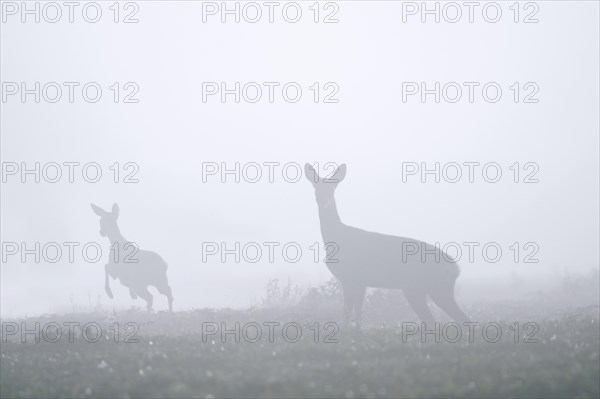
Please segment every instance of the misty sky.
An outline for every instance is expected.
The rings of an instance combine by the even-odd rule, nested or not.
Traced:
[[[202,162],[246,162],[347,163],[348,173],[335,194],[340,215],[345,224],[383,233],[411,237],[432,243],[498,242],[505,252],[500,262],[462,262],[458,284],[476,284],[507,276],[513,271],[533,282],[555,271],[582,272],[599,266],[598,78],[599,60],[598,2],[539,2],[538,24],[514,23],[505,2],[500,23],[485,23],[477,13],[475,23],[420,23],[417,16],[402,24],[401,2],[339,2],[338,24],[314,23],[306,2],[301,22],[220,23],[217,16],[203,24],[201,2],[139,2],[138,24],[113,23],[106,4],[101,22],[21,23],[16,16],[1,24],[1,82],[97,82],[104,88],[102,100],[92,105],[77,97],[75,103],[20,102],[18,95],[1,104],[1,162],[77,162],[102,164],[104,176],[98,184],[85,183],[78,174],[76,183],[20,183],[18,175],[1,184],[1,242],[99,242],[108,253],[108,240],[99,235],[98,217],[91,211],[90,202],[108,210],[115,201],[120,207],[119,225],[124,236],[144,249],[156,251],[168,262],[176,309],[249,306],[263,295],[266,282],[271,278],[289,279],[302,286],[317,285],[331,278],[324,264],[314,262],[309,247],[321,239],[313,188],[303,177],[296,183],[286,183],[277,167],[274,181],[222,183],[217,175],[202,181]],[[126,307],[134,304],[124,287],[113,281],[115,300],[108,300],[103,289],[105,259],[95,263],[22,263],[15,255],[1,265],[1,315],[10,316],[69,310],[95,302],[99,294],[104,305]],[[298,242],[305,252],[300,262],[221,263],[218,257],[202,263],[202,242]],[[274,103],[219,102],[218,95],[202,102],[202,82],[296,82],[304,89],[300,102],[286,103],[278,93]],[[498,82],[504,93],[498,103],[486,103],[477,89],[475,103],[420,102],[416,96],[402,103],[402,82]],[[421,183],[417,176],[402,182],[402,163],[495,162],[502,166],[501,182],[486,183],[478,172],[474,183]],[[110,164],[137,162],[139,184],[112,183]],[[538,264],[514,263],[509,247],[514,243],[536,242]],[[138,103],[113,103],[109,85],[136,82]],[[314,103],[309,85],[321,84],[336,82],[338,103]],[[514,183],[510,165],[539,164],[536,184]],[[538,103],[515,103],[509,86],[536,82]],[[164,308],[163,297],[157,299],[156,308]]]

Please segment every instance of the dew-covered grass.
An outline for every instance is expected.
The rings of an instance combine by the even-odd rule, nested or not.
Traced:
[[[578,297],[569,289],[529,298],[477,301],[466,305],[465,310],[477,324],[471,332],[465,325],[459,342],[449,342],[455,335],[449,327],[436,343],[435,335],[408,334],[417,319],[397,292],[373,292],[366,300],[363,328],[344,324],[341,319],[341,299],[338,287],[330,285],[313,292],[304,292],[297,301],[292,299],[291,289],[271,286],[267,301],[247,310],[217,309],[149,313],[139,309],[115,312],[100,308],[93,310],[1,321],[6,342],[1,343],[0,368],[0,398],[96,397],[101,398],[231,398],[244,397],[303,398],[357,398],[361,397],[418,398],[462,397],[477,398],[599,398],[600,346],[599,313],[596,284],[591,283],[587,289],[589,293],[570,303],[566,299]],[[95,336],[93,329],[86,340],[76,328],[72,343],[66,334],[56,343],[48,342],[40,333],[40,343],[34,342],[36,334],[28,334],[26,344],[19,335],[6,333],[16,325],[32,330],[36,322],[42,327],[55,322],[67,333],[65,323],[96,323],[104,333],[96,342],[90,342]],[[240,325],[239,342],[235,333],[222,334],[224,328],[235,330],[236,322]],[[448,322],[439,310],[433,310],[442,324]],[[483,325],[496,322],[484,337]],[[139,328],[131,337],[132,327],[124,328],[127,322]],[[262,335],[256,340],[256,325],[260,326]],[[115,340],[114,327],[117,323],[121,329]],[[50,328],[46,331],[50,340],[56,336]],[[495,330],[499,327],[503,334],[496,340]],[[284,338],[283,325],[291,323]],[[298,326],[303,336],[296,338]],[[579,295],[585,291],[578,285]]]

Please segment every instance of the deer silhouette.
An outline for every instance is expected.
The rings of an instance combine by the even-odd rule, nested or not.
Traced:
[[[462,322],[470,320],[457,304],[454,295],[455,281],[459,274],[458,264],[450,257],[435,246],[409,238],[388,235],[367,231],[343,224],[338,214],[334,193],[338,185],[346,176],[347,165],[343,164],[328,178],[322,179],[311,165],[305,164],[305,175],[314,186],[319,215],[321,234],[326,247],[327,256],[325,262],[330,271],[342,284],[344,299],[344,316],[348,323],[354,310],[355,322],[360,326],[366,287],[401,289],[410,306],[422,321],[427,324],[436,322],[427,304],[427,295],[455,321]]]
[[[167,263],[156,253],[151,251],[139,250],[135,244],[127,240],[121,235],[117,222],[119,214],[119,206],[115,203],[112,207],[112,211],[108,212],[93,204],[91,206],[94,213],[100,216],[100,235],[108,238],[110,242],[109,262],[105,266],[105,289],[108,296],[114,298],[109,283],[109,276],[115,279],[119,278],[121,284],[129,288],[130,295],[133,300],[139,296],[146,301],[148,310],[152,311],[153,297],[148,290],[149,285],[157,288],[159,292],[167,297],[170,311],[172,311],[172,292],[167,280]]]

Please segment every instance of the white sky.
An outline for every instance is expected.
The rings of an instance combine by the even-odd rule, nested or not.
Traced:
[[[599,82],[598,2],[539,1],[538,24],[513,23],[510,2],[502,2],[503,18],[496,24],[485,23],[477,13],[475,23],[420,23],[416,16],[403,23],[401,2],[339,2],[338,24],[313,24],[308,3],[302,3],[304,15],[298,24],[285,23],[277,13],[275,23],[219,23],[216,17],[202,24],[202,2],[151,2],[139,2],[138,24],[114,24],[106,2],[100,23],[22,23],[12,15],[1,26],[1,82],[98,82],[105,90],[100,102],[24,103],[12,98],[1,105],[1,162],[99,162],[107,175],[100,183],[21,184],[14,177],[1,187],[2,242],[100,242],[108,252],[108,242],[98,234],[98,218],[90,209],[90,201],[108,210],[114,201],[122,208],[119,223],[124,237],[158,253],[168,262],[176,309],[196,307],[246,306],[262,295],[268,278],[289,278],[301,285],[318,284],[331,277],[323,263],[314,264],[308,247],[321,239],[313,190],[308,181],[223,184],[214,177],[202,183],[202,162],[346,163],[349,171],[336,196],[341,218],[347,224],[378,232],[411,237],[429,242],[498,241],[506,252],[499,263],[463,263],[459,283],[472,284],[506,275],[512,270],[535,278],[557,268],[576,272],[599,266],[598,204]],[[103,290],[104,263],[22,263],[15,256],[1,266],[1,315],[8,316],[70,310],[72,300],[83,307],[100,295],[105,305],[132,306],[126,289],[113,282],[116,300],[108,301]],[[299,242],[306,251],[301,263],[201,263],[201,242]],[[215,100],[202,103],[202,82],[299,82],[304,91],[300,102],[221,103]],[[421,184],[416,177],[402,184],[402,162],[464,162],[498,162],[505,174],[498,184],[485,183],[478,174],[476,182]],[[475,103],[401,102],[402,82],[498,82],[504,91],[499,103],[486,103],[478,93]],[[135,161],[140,167],[138,184],[113,184],[108,177],[108,165]],[[114,82],[136,82],[140,88],[137,104],[113,104],[108,87]],[[539,264],[513,263],[508,248],[513,242],[537,242]],[[534,81],[540,87],[537,104],[513,103],[509,85]],[[310,84],[336,82],[340,89],[337,104],[312,103]],[[511,183],[510,164],[538,163],[538,184]]]

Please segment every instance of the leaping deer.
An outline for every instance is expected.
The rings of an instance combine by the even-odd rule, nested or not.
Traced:
[[[401,289],[409,304],[421,320],[427,324],[435,322],[427,303],[427,295],[456,322],[469,321],[468,317],[460,308],[456,302],[454,294],[455,281],[459,274],[459,269],[457,263],[437,247],[413,239],[376,233],[348,226],[341,222],[337,209],[334,193],[338,185],[346,176],[346,165],[342,164],[329,179],[321,179],[311,165],[305,164],[305,176],[314,185],[319,214],[321,234],[327,249],[326,265],[331,272],[341,283],[344,296],[344,314],[346,321],[350,320],[353,309],[356,323],[360,325],[365,294],[367,287],[394,289]],[[421,251],[415,256],[414,247],[427,254],[423,260]]]
[[[114,279],[118,278],[123,285],[129,288],[131,298],[136,300],[138,296],[147,301],[147,310],[152,311],[153,297],[148,290],[149,285],[155,286],[159,292],[167,297],[170,311],[172,311],[172,292],[167,280],[167,264],[156,252],[137,249],[135,245],[124,238],[121,234],[117,224],[117,219],[119,215],[119,207],[115,202],[110,213],[91,203],[92,210],[100,217],[100,235],[109,238],[110,244],[109,262],[105,266],[105,289],[108,296],[114,298],[109,283],[109,276]]]

